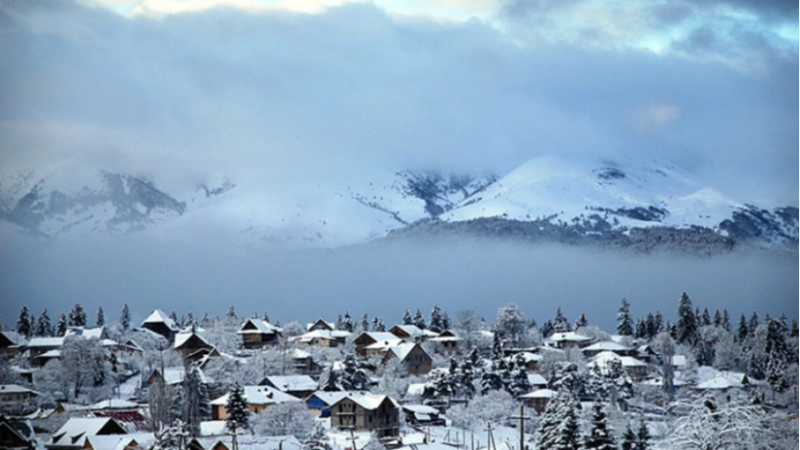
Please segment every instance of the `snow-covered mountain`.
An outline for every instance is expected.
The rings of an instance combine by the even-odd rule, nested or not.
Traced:
[[[0,176],[0,219],[27,234],[44,237],[99,233],[118,235],[142,231],[190,238],[202,230],[239,247],[277,246],[327,248],[366,242],[392,234],[463,229],[481,221],[491,221],[491,226],[481,225],[483,231],[512,227],[547,230],[551,233],[628,235],[646,229],[700,230],[725,239],[756,239],[763,243],[796,245],[798,236],[798,211],[796,207],[764,209],[728,197],[671,164],[654,159],[635,161],[597,161],[563,157],[536,157],[501,178],[487,173],[476,175],[447,175],[432,171],[409,171],[348,174],[335,181],[246,183],[223,179],[185,187],[179,192],[169,193],[142,177],[100,169],[80,178],[64,172],[47,173],[19,172]]]

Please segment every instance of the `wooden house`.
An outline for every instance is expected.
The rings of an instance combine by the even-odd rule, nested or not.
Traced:
[[[331,405],[331,427],[333,428],[358,432],[374,432],[380,438],[399,436],[399,406],[394,400],[387,396],[364,393],[350,393]]]
[[[264,320],[255,318],[251,318],[244,322],[237,333],[242,338],[242,346],[247,349],[260,348],[270,345],[274,345],[280,342],[280,338],[283,331],[281,328],[275,326]]]
[[[267,386],[243,386],[244,396],[248,404],[248,408],[252,414],[256,414],[269,407],[276,404],[295,402],[301,402],[297,398]],[[225,420],[229,415],[225,408],[227,404],[229,393],[214,400],[210,403],[212,408],[212,420]]]
[[[140,327],[154,332],[165,338],[170,342],[172,342],[176,334],[180,331],[180,327],[166,314],[161,309],[155,309],[142,323]]]

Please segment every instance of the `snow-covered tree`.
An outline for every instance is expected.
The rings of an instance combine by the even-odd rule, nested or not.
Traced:
[[[58,318],[56,324],[55,335],[58,337],[62,337],[66,334],[67,326],[68,328],[67,321],[65,314],[61,313]]]
[[[578,320],[575,322],[574,329],[582,328],[588,326],[588,321],[585,315],[586,314],[582,312]]]
[[[310,432],[303,443],[303,446],[302,450],[332,450],[326,430],[321,421],[314,421],[313,426]]]
[[[590,428],[584,439],[584,448],[588,450],[617,450],[612,428],[608,425],[608,417],[601,401],[595,401],[592,408],[592,413],[590,421]]]
[[[556,313],[553,323],[554,330],[556,333],[567,332],[571,331],[571,329],[569,321],[563,314],[560,307],[558,307]]]
[[[131,317],[129,308],[126,302],[123,307],[122,312],[121,310],[120,320],[119,320],[123,330],[126,331],[130,328],[130,323]]]
[[[624,432],[621,439],[621,450],[637,450],[637,437],[636,433],[632,428],[630,423],[628,423]]]
[[[248,408],[248,403],[244,395],[244,389],[238,383],[234,383],[233,387],[229,393],[225,409],[229,415],[226,419],[226,429],[232,434],[232,450],[238,450],[238,444],[237,435],[243,431],[250,429],[250,412]]]
[[[209,420],[211,416],[210,403],[210,397],[207,388],[202,381],[198,368],[187,367],[187,372],[184,378],[183,389],[183,397],[185,404],[183,410],[183,421],[186,423],[187,431],[191,437],[196,437],[200,435],[200,423],[204,420]]]
[[[86,314],[82,306],[77,302],[71,311],[70,311],[67,322],[68,326],[85,327],[87,322]]]
[[[561,390],[550,400],[541,418],[540,426],[537,432],[536,443],[538,449],[557,450],[579,450],[581,445],[579,427],[575,405],[575,398],[568,392]]]
[[[451,406],[448,410],[447,415],[456,427],[472,430],[476,428],[485,426],[488,422],[497,423],[503,423],[507,421],[512,414],[518,410],[518,404],[511,395],[503,390],[494,390],[485,395],[477,396],[466,404],[458,404]]]
[[[44,309],[38,318],[35,331],[35,336],[41,336],[45,337],[53,335],[53,328],[49,316],[47,309]]]
[[[430,330],[437,333],[441,333],[444,329],[442,321],[442,313],[438,305],[434,305],[430,315],[430,322],[428,328]]]
[[[627,336],[631,336],[634,334],[633,321],[630,314],[630,304],[626,298],[622,298],[621,303],[618,309],[617,318],[617,326],[616,331],[618,335]]]
[[[29,311],[27,307],[23,306],[20,311],[20,315],[18,320],[16,324],[16,330],[19,334],[28,338],[32,336],[34,330],[32,325]]]
[[[738,322],[736,336],[737,340],[740,344],[745,342],[750,333],[748,328],[747,321],[744,314],[742,313]]]
[[[413,325],[424,331],[427,327],[424,317],[419,309],[417,309],[414,316],[413,321]]]
[[[483,340],[480,332],[483,328],[483,325],[479,317],[471,310],[462,310],[457,312],[454,327],[455,332],[462,340],[464,347],[470,349],[481,346]]]
[[[341,321],[341,325],[340,329],[345,330],[343,331],[353,332],[354,330],[354,325],[352,321],[352,319],[348,312],[346,312]]]
[[[680,298],[678,310],[678,319],[675,325],[676,339],[677,343],[682,344],[695,345],[699,336],[699,329],[696,316],[692,306],[692,302],[689,296],[684,292]]]
[[[95,338],[87,339],[81,336],[70,336],[65,339],[61,351],[62,376],[70,382],[72,401],[76,400],[87,388],[102,387],[110,376],[108,376],[109,368],[105,360],[105,354],[99,340]]]
[[[406,309],[403,316],[402,321],[403,325],[412,325],[415,323],[414,322],[411,315],[409,310],[407,309]]]
[[[254,434],[266,436],[282,436],[291,435],[295,436],[298,440],[303,441],[310,433],[314,424],[314,417],[302,402],[291,402],[274,405],[266,408],[252,418],[252,426]]]
[[[366,332],[370,330],[369,325],[369,319],[367,313],[364,313],[361,319],[360,323],[361,331]]]
[[[497,319],[495,327],[495,333],[513,347],[519,347],[525,345],[525,339],[527,335],[528,323],[524,315],[517,305],[509,302],[502,305],[497,312]]]
[[[102,306],[98,308],[96,316],[96,320],[95,322],[97,327],[100,327],[105,325],[104,311],[103,310]]]

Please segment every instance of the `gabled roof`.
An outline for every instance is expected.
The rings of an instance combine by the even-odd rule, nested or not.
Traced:
[[[181,367],[169,367],[164,369],[164,374],[162,374],[165,384],[169,385],[173,385],[182,383],[185,377],[186,372],[185,368]],[[198,368],[199,373],[201,382],[205,384],[209,383],[209,379],[202,370]],[[158,369],[153,370],[153,374],[162,372]]]
[[[301,335],[290,338],[290,341],[304,343],[310,342],[315,339],[333,340],[346,338],[352,334],[350,332],[342,330],[335,330],[331,331],[327,330],[313,330]]]
[[[237,333],[238,334],[248,334],[252,333],[265,334],[271,334],[282,333],[282,329],[271,324],[263,320],[254,318],[250,318],[244,322]]]
[[[348,399],[351,400],[363,408],[369,410],[375,410],[386,401],[389,401],[395,409],[399,404],[390,397],[385,395],[378,395],[362,392],[348,392],[347,395],[341,398],[330,406],[333,407],[337,404]]]
[[[373,340],[377,342],[384,341],[391,341],[399,339],[398,337],[391,333],[387,332],[364,332],[356,338],[358,339],[365,335],[369,337]]]
[[[114,409],[134,409],[140,407],[136,403],[121,399],[107,399],[94,404],[87,407],[87,409],[93,410]]]
[[[392,355],[397,357],[400,362],[404,361],[409,354],[417,347],[424,353],[427,355],[427,352],[419,344],[400,341],[399,343],[395,343],[391,345],[386,347],[386,350],[392,354]]]
[[[94,436],[100,433],[107,435],[116,434],[125,434],[124,427],[113,418],[82,418],[70,418],[53,436],[51,446],[78,446],[83,447],[88,436]]]
[[[134,448],[132,444],[139,444],[134,437],[129,435],[96,435],[94,436],[88,436],[86,439],[93,450],[122,450],[130,448]]]
[[[8,341],[7,342],[10,347],[25,345],[26,340],[23,336],[15,331],[7,330],[3,331],[0,331],[0,343]]]
[[[280,390],[281,392],[298,391],[314,391],[319,388],[319,384],[307,375],[290,375],[288,376],[267,376],[261,384],[265,384],[268,382],[276,389]]]
[[[35,395],[41,395],[35,391],[19,385],[13,384],[2,384],[0,387],[0,394],[5,393],[29,393]]]
[[[179,349],[185,344],[194,336],[195,336],[203,343],[212,349],[214,347],[200,335],[194,332],[188,333],[180,333],[175,335],[175,339],[173,347],[175,349]]]
[[[551,398],[555,396],[558,392],[548,389],[538,389],[532,392],[523,395],[518,398],[524,399],[547,398]]]
[[[93,338],[99,339],[103,339],[105,335],[105,331],[104,327],[89,328],[81,327],[77,327],[73,326],[68,328],[67,329],[64,337],[75,336],[81,336],[88,339]]]
[[[272,404],[278,404],[292,402],[299,402],[300,400],[292,396],[266,386],[243,386],[245,398],[249,404],[263,405]],[[210,405],[221,405],[223,406],[227,404],[229,393],[212,401]]]
[[[558,333],[555,333],[548,338],[547,340],[551,342],[562,342],[566,341],[571,342],[586,342],[591,340],[591,338],[574,332],[562,332]]]
[[[57,348],[63,346],[64,337],[34,337],[28,342],[27,347],[30,348]]]
[[[603,341],[588,346],[582,349],[583,352],[592,351],[596,351],[600,352],[605,351],[630,351],[630,348],[615,342],[609,341]]]
[[[155,309],[142,323],[142,325],[147,324],[164,323],[171,331],[179,331],[180,327],[166,314],[160,309]]]
[[[536,386],[547,385],[547,380],[541,375],[537,373],[529,373],[527,376],[528,380],[531,385]]]
[[[618,360],[621,364],[624,367],[647,366],[647,364],[635,358],[627,356],[622,356],[610,351],[604,351],[595,356],[587,365],[590,367],[596,365],[602,368],[607,366],[611,360]]]
[[[329,330],[334,330],[335,328],[335,324],[331,322],[329,322],[321,318],[320,318],[315,321],[306,325],[306,330],[310,330],[315,326],[319,324],[325,327]]]

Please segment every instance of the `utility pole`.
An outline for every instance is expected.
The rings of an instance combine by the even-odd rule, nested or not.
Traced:
[[[519,446],[520,444],[519,450],[525,450],[524,438],[524,434],[525,420],[530,420],[530,417],[525,417],[524,412],[524,405],[520,403],[520,409],[519,416],[513,416],[512,419],[519,419],[519,426],[520,430],[519,439]]]

